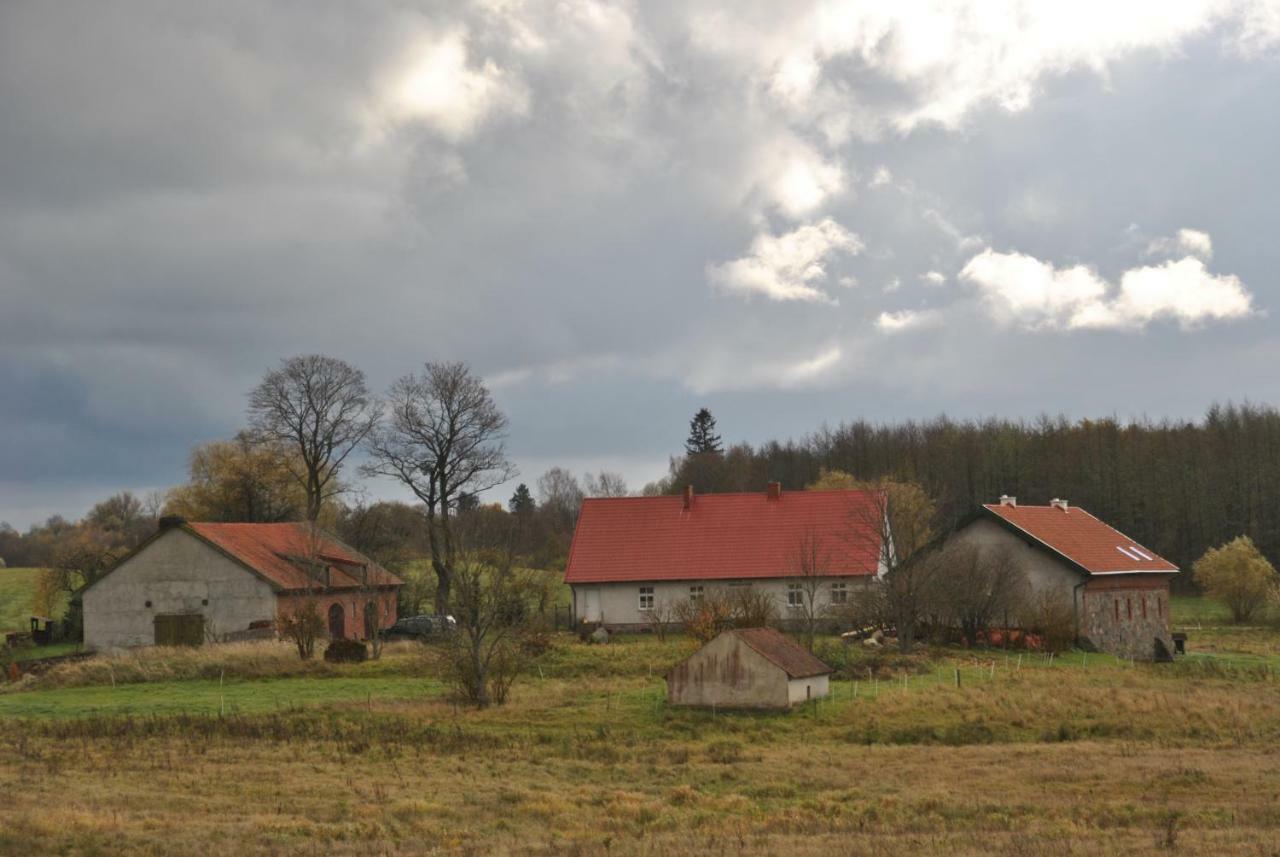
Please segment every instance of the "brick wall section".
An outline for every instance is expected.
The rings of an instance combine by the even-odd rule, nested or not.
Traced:
[[[1098,649],[1120,657],[1151,661],[1155,655],[1155,639],[1163,641],[1167,651],[1172,652],[1169,610],[1169,577],[1164,575],[1119,575],[1094,578],[1084,587],[1080,634]]]
[[[291,612],[303,601],[314,598],[318,612],[328,628],[329,612],[335,602],[343,608],[345,635],[346,639],[368,639],[369,635],[365,627],[364,618],[365,604],[372,600],[377,601],[381,627],[385,629],[395,623],[397,616],[397,602],[395,590],[383,590],[374,595],[365,592],[347,591],[317,595],[293,594],[281,594],[277,596],[278,615]]]

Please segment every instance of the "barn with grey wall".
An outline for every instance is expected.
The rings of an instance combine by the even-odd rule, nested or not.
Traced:
[[[178,527],[166,530],[83,594],[85,647],[102,651],[155,644],[154,617],[161,614],[202,614],[207,636],[219,637],[247,630],[251,622],[263,620],[275,621],[277,598],[271,585],[205,542]]]

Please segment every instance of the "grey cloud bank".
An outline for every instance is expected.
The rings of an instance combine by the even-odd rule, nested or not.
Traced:
[[[1196,416],[1214,399],[1277,399],[1273,220],[1280,146],[1280,17],[1273,3],[1182,3],[1075,8],[1065,21],[1048,4],[954,5],[926,22],[871,4],[802,4],[775,21],[770,5],[568,3],[279,6],[143,3],[9,3],[0,11],[0,518],[22,527],[55,510],[76,516],[109,490],[166,486],[182,480],[188,448],[241,426],[247,389],[282,356],[319,349],[362,366],[378,388],[427,359],[465,359],[490,380],[512,423],[510,447],[528,482],[550,464],[623,471],[634,485],[659,475],[695,407],[710,405],[727,439],[767,440],[851,418],[1040,413]],[[1046,325],[994,314],[981,284],[959,274],[984,251],[1092,273],[1113,306],[1128,270],[1161,266],[1166,258],[1202,260],[1208,276],[1237,278],[1240,296],[1204,296],[1203,281],[1146,282],[1147,294],[1208,308],[1197,317],[1158,312],[1138,324]]]

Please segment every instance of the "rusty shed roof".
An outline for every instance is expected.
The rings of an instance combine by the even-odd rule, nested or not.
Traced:
[[[790,678],[802,678],[833,673],[831,668],[788,636],[772,628],[761,627],[734,630],[729,632],[759,654],[785,671]]]

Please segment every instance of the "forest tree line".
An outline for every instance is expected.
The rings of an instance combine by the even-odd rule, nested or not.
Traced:
[[[815,483],[823,469],[842,471],[866,481],[882,479],[919,483],[935,501],[944,529],[981,504],[995,502],[1002,493],[1016,496],[1021,503],[1045,504],[1052,498],[1066,498],[1187,570],[1208,549],[1248,534],[1267,557],[1280,555],[1280,411],[1268,405],[1213,405],[1200,421],[1039,418],[1031,422],[1002,419],[959,421],[942,416],[931,420],[878,424],[859,420],[824,429],[797,441],[731,445],[716,454],[688,454],[672,459],[669,476],[645,488],[648,493],[675,493],[690,483],[700,492],[761,490],[770,479],[796,490]],[[1188,574],[1175,585],[1190,586]]]

